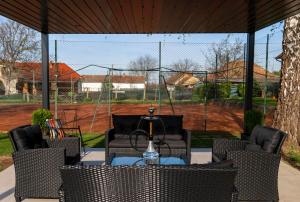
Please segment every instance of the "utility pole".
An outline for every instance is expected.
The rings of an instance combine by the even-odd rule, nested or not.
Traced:
[[[264,89],[264,111],[263,109],[264,116],[266,115],[266,111],[267,97],[267,82],[268,66],[268,62],[269,46],[269,34],[267,34],[266,50],[266,61],[265,74]]]
[[[71,105],[73,102],[73,86],[72,82],[73,84],[72,73],[71,76],[70,83],[71,81],[70,85],[71,84],[70,88],[71,86]]]
[[[161,42],[159,42],[159,104],[158,115],[160,115],[161,107]]]

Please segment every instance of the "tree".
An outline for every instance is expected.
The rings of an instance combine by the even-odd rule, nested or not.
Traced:
[[[299,87],[300,83],[300,58],[299,60],[300,52],[300,14],[299,14],[286,19],[284,23],[284,29],[282,47],[283,51],[282,56],[282,60],[281,79],[280,90],[276,110],[274,116],[273,123],[273,127],[281,129],[289,134],[288,137],[287,145],[293,145],[298,147],[300,140],[300,91]]]
[[[11,90],[11,83],[12,79],[16,79],[18,73],[14,63],[19,62],[32,61],[36,59],[39,51],[39,42],[37,39],[35,31],[16,22],[8,20],[0,24],[0,64],[2,65],[1,70],[2,76],[5,84],[5,93],[6,95],[10,94]]]
[[[244,45],[240,38],[235,38],[233,43],[232,41],[231,43],[231,36],[233,35],[228,34],[226,38],[224,39],[219,43],[213,43],[207,52],[203,53],[209,65],[213,67],[216,65],[216,58],[217,56],[218,66],[224,67],[227,62],[238,60],[243,58]]]
[[[200,66],[199,64],[190,59],[184,58],[186,59],[180,60],[179,60],[176,62],[172,64],[172,69],[178,71],[186,72],[195,70],[199,70]]]
[[[133,71],[131,71],[131,72],[136,75],[144,76],[145,80],[144,95],[144,101],[146,98],[146,90],[152,75],[153,75],[154,71],[149,71],[147,70],[155,69],[157,66],[157,59],[149,55],[144,55],[146,56],[141,56],[134,60],[129,62],[128,69]]]

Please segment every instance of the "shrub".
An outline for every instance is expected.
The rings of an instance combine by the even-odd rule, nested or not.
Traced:
[[[261,111],[257,110],[249,110],[245,112],[244,116],[245,126],[246,132],[251,133],[253,129],[256,125],[262,125],[263,123],[263,113]]]
[[[45,129],[47,128],[46,124],[46,120],[51,118],[52,116],[51,112],[49,110],[45,109],[39,109],[35,110],[32,114],[32,124],[36,124],[40,125],[41,129]]]
[[[237,89],[237,93],[239,97],[244,97],[245,91],[245,86],[242,84],[238,84]]]
[[[261,97],[262,95],[262,89],[258,82],[255,80],[253,82],[253,97]]]

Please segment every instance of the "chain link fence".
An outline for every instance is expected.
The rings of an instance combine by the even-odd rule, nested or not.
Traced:
[[[245,88],[246,63],[245,61],[247,48],[243,41],[224,40],[216,43],[156,42],[131,42],[67,41],[57,41],[57,53],[55,53],[54,41],[50,41],[51,47],[49,68],[51,109],[56,116],[72,126],[80,125],[84,132],[104,132],[107,128],[112,127],[111,114],[146,114],[149,107],[154,105],[157,114],[179,114],[184,115],[184,127],[191,130],[202,131],[218,131],[241,132],[243,128],[243,108]],[[280,63],[277,56],[281,53],[281,44],[269,41],[267,46],[266,36],[257,40],[255,46],[254,89],[254,105],[264,111],[267,117],[271,117],[275,106],[279,87],[279,77]],[[20,63],[16,69],[15,75],[16,79],[12,84],[11,94],[5,95],[6,86],[4,82],[0,83],[0,104],[9,104],[32,105],[34,109],[41,107],[41,63]],[[75,61],[71,61],[74,56],[80,57]],[[57,64],[53,55],[57,54]],[[26,109],[23,113],[30,113]],[[78,65],[76,61],[81,61]]]

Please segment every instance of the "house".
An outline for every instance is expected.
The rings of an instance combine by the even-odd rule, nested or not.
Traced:
[[[84,92],[96,92],[101,91],[102,88],[104,83],[108,84],[111,82],[113,90],[118,90],[135,89],[139,89],[143,90],[145,87],[145,80],[144,76],[136,76],[128,75],[122,74],[124,75],[114,75],[110,77],[107,75],[82,75],[81,82],[81,91]]]
[[[42,88],[42,74],[41,63],[35,62],[18,62],[14,64],[16,69],[13,76],[12,76],[9,88],[10,88],[10,94],[23,93],[27,93],[35,95],[41,94]],[[64,63],[57,63],[57,74],[56,71],[56,65],[50,61],[49,69],[49,73],[50,87],[51,91],[56,91],[56,74],[57,76],[57,87],[59,88],[60,94],[67,93],[71,91],[76,92],[78,89],[78,83],[80,79],[80,75],[75,71],[71,67]],[[2,81],[4,88],[8,88],[8,84],[6,76],[4,74],[0,74],[0,81]]]
[[[246,71],[245,66],[245,61],[241,60],[236,60],[228,63],[223,66],[218,68],[217,73],[210,73],[208,76],[208,81],[226,82],[228,81],[229,82],[237,84],[239,83],[243,83],[245,80]],[[255,82],[256,81],[259,83],[263,83],[265,79],[266,71],[263,67],[259,65],[254,63],[253,72]],[[268,71],[267,76],[268,82],[270,82],[274,83],[279,82],[279,76],[272,73]]]
[[[200,82],[200,79],[194,75],[190,73],[178,73],[171,75],[167,80],[166,82],[168,90],[171,91],[175,90],[175,86],[179,86],[187,88],[193,88],[196,84]]]

